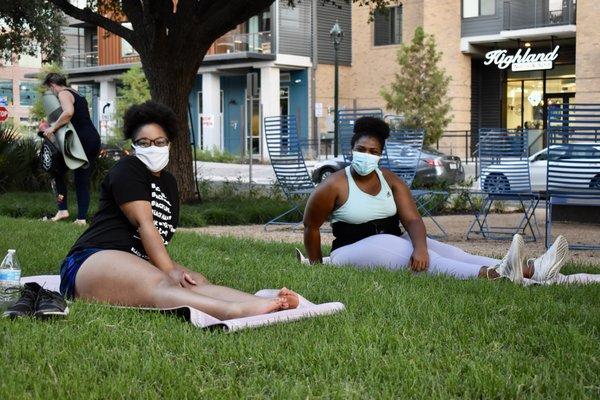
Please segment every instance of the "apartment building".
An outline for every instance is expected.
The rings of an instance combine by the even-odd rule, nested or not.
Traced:
[[[597,67],[600,63],[600,25],[596,22],[600,16],[600,2],[588,0],[465,0],[406,0],[391,5],[392,12],[386,17],[377,15],[373,23],[367,24],[368,10],[355,5],[352,10],[353,39],[352,44],[352,66],[345,69],[342,90],[345,107],[386,107],[379,94],[380,89],[390,83],[398,69],[394,59],[401,43],[411,41],[415,26],[422,26],[427,33],[435,35],[438,47],[443,53],[441,65],[452,78],[448,93],[452,108],[452,120],[448,128],[448,132],[465,132],[472,147],[476,144],[478,129],[483,127],[530,128],[530,146],[535,150],[543,147],[548,105],[569,103],[600,103],[600,74]],[[464,139],[450,134],[442,141],[442,147],[464,156]],[[325,79],[324,91],[318,91],[327,104],[333,104],[328,87],[329,79]]]
[[[291,9],[285,1],[278,1],[216,41],[205,58],[189,98],[192,125],[196,145],[209,149],[215,148],[237,154],[251,153],[260,158],[267,157],[260,121],[264,116],[290,114],[297,116],[301,140],[316,142],[333,130],[333,46],[328,32],[337,20],[345,34],[338,55],[340,66],[340,107],[345,108],[381,107],[389,115],[379,91],[391,83],[398,70],[396,54],[402,44],[410,41],[417,25],[434,36],[443,54],[441,64],[451,78],[448,94],[452,108],[449,131],[440,146],[457,155],[465,155],[476,142],[478,128],[485,127],[530,128],[532,146],[543,146],[543,132],[548,105],[570,102],[600,102],[600,76],[595,67],[600,61],[600,25],[594,22],[600,15],[600,3],[588,0],[421,0],[390,2],[388,13],[375,15],[371,22],[368,8],[339,1],[335,6],[315,1],[303,1]],[[79,24],[85,36],[82,42],[84,51],[65,60],[71,82],[91,96],[95,117],[104,136],[109,135],[113,108],[121,74],[140,61],[128,42],[96,28]],[[463,132],[458,138],[453,132]]]
[[[308,138],[313,129],[312,104],[309,100],[313,78],[313,55],[314,2],[301,2],[295,7],[289,7],[286,2],[276,1],[272,6],[262,11],[216,41],[208,52],[200,69],[194,86],[189,96],[191,123],[196,145],[208,149],[224,150],[234,154],[252,154],[259,158],[266,158],[266,151],[260,121],[263,116],[293,114],[298,118],[299,133],[303,139]],[[97,37],[97,41],[86,39],[84,43],[97,43],[97,50],[92,47],[88,51],[65,60],[70,82],[94,94],[93,107],[102,136],[110,136],[110,125],[121,74],[140,62],[139,57],[126,41],[101,29],[85,33]]]
[[[0,104],[6,105],[9,112],[9,120],[16,126],[22,126],[26,127],[30,125],[29,110],[35,101],[36,95],[35,87],[36,83],[35,79],[28,78],[26,75],[37,73],[41,66],[41,56],[38,54],[37,56],[15,55],[11,61],[0,61]]]

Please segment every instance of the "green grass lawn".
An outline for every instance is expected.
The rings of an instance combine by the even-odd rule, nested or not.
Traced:
[[[229,334],[199,330],[174,317],[131,310],[120,310],[97,304],[74,302],[68,319],[52,321],[0,319],[0,399],[41,398],[159,399],[214,398],[594,398],[600,397],[600,287],[517,287],[508,282],[466,281],[380,270],[366,271],[321,266],[300,267],[292,255],[293,245],[178,233],[168,249],[175,259],[207,275],[212,281],[250,291],[289,286],[315,302],[342,301],[348,308],[343,314]],[[74,226],[0,217],[0,251],[15,247],[25,275],[57,273],[59,263],[82,229]],[[600,273],[600,267],[569,265],[566,270]]]
[[[202,203],[192,204],[182,204],[181,209],[180,227],[198,227],[210,225],[230,225],[263,224],[289,209],[291,205],[285,200],[276,196],[270,196],[266,194],[254,195],[235,193],[231,190],[207,197]],[[54,198],[50,191],[45,192],[10,192],[0,194],[0,216],[22,218],[41,219],[44,215],[53,216],[56,212],[56,206]],[[75,194],[71,191],[68,198],[69,210],[71,217],[70,222],[77,216],[77,207]],[[99,190],[92,191],[89,214],[90,218],[97,211]],[[294,222],[301,217],[297,214],[289,216]]]

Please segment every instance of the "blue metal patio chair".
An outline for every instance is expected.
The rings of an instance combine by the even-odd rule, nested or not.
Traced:
[[[267,222],[264,227],[265,231],[269,225],[285,225],[296,226],[302,223],[303,212],[300,208],[304,200],[314,191],[314,184],[307,169],[301,150],[298,135],[296,118],[293,114],[288,116],[264,117],[264,131],[271,163],[278,182],[288,200],[292,205],[291,209]],[[287,215],[297,212],[300,216],[300,222],[283,222],[279,220]]]
[[[584,206],[600,206],[600,104],[571,104],[565,105],[550,106],[548,113],[547,136],[548,151],[547,172],[546,225],[546,248],[552,241],[552,205]],[[600,250],[600,244],[575,244],[570,246],[571,249]]]
[[[492,129],[482,128],[479,132],[479,163],[480,191],[473,191],[472,194],[478,194],[483,196],[482,203],[478,210],[473,205],[471,197],[467,197],[471,206],[475,211],[475,216],[467,231],[467,239],[471,238],[471,234],[480,234],[487,239],[507,239],[518,233],[522,233],[526,239],[535,241],[540,234],[535,215],[535,210],[539,202],[539,194],[532,192],[530,178],[530,162],[528,156],[528,131],[509,131],[505,129]],[[488,222],[489,213],[494,201],[517,201],[522,208],[523,216],[515,226],[491,226]],[[531,237],[526,234],[527,227],[531,231]]]
[[[402,179],[409,188],[421,215],[430,219],[437,227],[440,231],[442,235],[430,235],[431,237],[442,238],[447,237],[447,233],[441,225],[434,217],[431,212],[431,208],[440,202],[440,198],[444,200],[448,197],[448,192],[423,189],[415,189],[411,188],[419,165],[424,139],[424,130],[418,130],[406,129],[404,130],[394,130],[390,132],[390,136],[386,143],[381,165],[388,168]]]
[[[360,109],[338,110],[338,122],[340,149],[345,162],[351,162],[352,156],[352,152],[351,139],[354,133],[354,122],[359,118],[367,116],[379,118],[383,118],[383,113],[381,109],[377,108],[370,108],[366,109]]]

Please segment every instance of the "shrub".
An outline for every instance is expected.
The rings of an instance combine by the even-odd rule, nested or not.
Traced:
[[[217,206],[213,206],[203,211],[202,214],[208,225],[237,225],[244,224],[246,219],[243,214],[236,211],[237,210],[228,209]]]
[[[95,190],[97,190],[108,172],[117,161],[110,157],[101,157],[103,156],[97,158],[97,159],[93,166],[91,177],[91,187]]]
[[[238,156],[230,153],[226,151],[221,151],[217,149],[209,150],[199,149],[195,149],[195,157],[196,161],[216,162],[223,163],[238,163],[242,162],[241,158]]]

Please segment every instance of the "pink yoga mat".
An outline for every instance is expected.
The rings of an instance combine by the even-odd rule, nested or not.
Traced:
[[[267,325],[294,321],[302,319],[332,314],[343,311],[345,308],[344,304],[337,302],[331,302],[319,304],[315,304],[300,295],[300,302],[298,308],[291,310],[285,310],[267,314],[256,316],[225,320],[220,320],[194,308],[187,306],[163,309],[143,308],[143,310],[154,311],[178,315],[191,323],[195,326],[201,328],[216,328],[221,329],[226,332],[233,332],[249,328],[254,328]],[[36,282],[48,290],[59,291],[60,279],[59,275],[41,275],[37,276],[23,277],[20,283]],[[276,297],[278,290],[274,289],[262,289],[254,295],[267,298]]]

